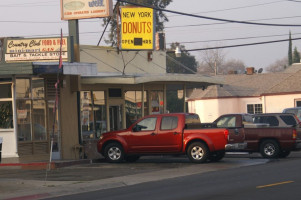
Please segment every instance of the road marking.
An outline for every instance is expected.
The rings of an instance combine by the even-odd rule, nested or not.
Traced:
[[[259,186],[255,187],[259,189],[261,188],[270,187],[279,185],[292,183],[295,181],[284,181],[286,182],[282,182],[271,184]]]

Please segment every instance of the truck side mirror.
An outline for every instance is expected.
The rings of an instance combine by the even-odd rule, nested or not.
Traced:
[[[135,125],[132,130],[134,132],[139,132],[139,130],[137,129],[139,129],[137,125]]]

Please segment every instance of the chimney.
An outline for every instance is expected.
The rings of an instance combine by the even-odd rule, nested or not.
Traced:
[[[245,69],[247,70],[246,73],[248,75],[253,75],[254,73],[254,67],[249,67]]]
[[[166,49],[165,38],[165,33],[161,32],[157,32],[156,35],[156,48],[154,49],[159,50],[164,50]]]

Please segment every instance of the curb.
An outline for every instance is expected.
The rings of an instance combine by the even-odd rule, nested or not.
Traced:
[[[33,170],[50,169],[54,169],[66,167],[74,165],[85,164],[89,164],[93,161],[89,160],[75,160],[73,161],[66,161],[50,162],[43,162],[25,163],[7,163],[1,164],[0,162],[0,169],[16,169]]]

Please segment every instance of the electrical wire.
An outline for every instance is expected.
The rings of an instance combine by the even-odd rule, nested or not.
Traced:
[[[287,34],[280,34],[276,35],[272,35],[258,36],[244,37],[234,38],[230,38],[214,40],[207,40],[197,41],[181,42],[179,40],[179,43],[183,44],[196,43],[211,42],[228,41],[237,40],[254,39],[263,38],[270,37],[268,38],[272,37],[287,36]],[[294,33],[296,34],[291,34],[294,35],[300,35],[301,33]],[[173,42],[169,43],[165,43],[168,44],[172,44]]]
[[[80,50],[82,51],[95,59],[110,67],[117,71],[122,73],[123,72],[118,69],[107,63],[106,63],[95,56],[91,54],[84,50]]]
[[[152,9],[161,11],[173,13],[181,15],[188,16],[192,17],[205,19],[219,21],[233,23],[245,24],[252,25],[269,26],[273,26],[290,27],[300,27],[301,25],[301,24],[276,24],[264,23],[260,23],[244,21],[231,20],[219,18],[210,17],[198,15],[191,14],[175,11],[164,9],[152,6],[142,5],[143,4],[134,3],[122,0],[117,0],[120,2],[126,3],[137,6],[149,8],[153,8]]]
[[[189,52],[193,51],[197,51],[210,50],[217,49],[230,48],[237,47],[252,46],[256,45],[267,44],[283,42],[289,41],[290,39],[286,39],[282,40],[268,41],[264,42],[250,43],[244,44],[232,45],[216,47],[211,47],[195,49],[185,49],[185,51]],[[301,38],[294,38],[292,39],[290,40],[301,40]],[[167,51],[167,53],[171,53],[175,51]]]
[[[147,73],[145,74],[150,74],[142,68],[135,65],[136,64],[131,63],[132,66],[133,64],[133,66],[141,71]],[[117,58],[120,59],[120,57],[116,56],[116,55],[111,53],[111,51],[108,52]],[[137,52],[134,58],[135,58],[138,53],[139,52]]]
[[[222,24],[227,24],[230,22],[221,22],[217,23],[213,23],[199,24],[183,25],[176,26],[164,27],[167,29],[172,28],[187,27],[203,26],[219,25]],[[274,20],[277,19],[287,19],[296,18],[300,18],[301,16],[289,16],[291,17],[286,17],[270,18],[261,19],[251,20],[247,20],[247,22],[260,21]]]
[[[172,57],[170,55],[166,54],[166,57],[170,59],[170,60],[176,64],[180,65],[180,66],[189,71],[193,73],[194,74],[198,73],[195,71],[194,71],[188,67],[183,64]]]
[[[288,0],[282,0],[280,1],[276,1],[265,3],[251,5],[245,6],[236,7],[232,8],[224,9],[216,10],[208,11],[193,13],[194,14],[202,14],[209,13],[220,12],[232,10],[241,9],[247,8],[260,6],[264,5],[273,4],[286,1]],[[180,16],[178,15],[170,15],[172,16],[167,16],[169,17]]]
[[[165,71],[166,69],[167,68],[160,66],[162,65],[160,65],[156,63],[152,60],[151,62],[160,68],[164,69]],[[140,52],[137,54],[143,58],[148,59],[146,57],[140,54]]]
[[[294,2],[301,3],[301,1],[293,0],[286,0],[289,1]]]

